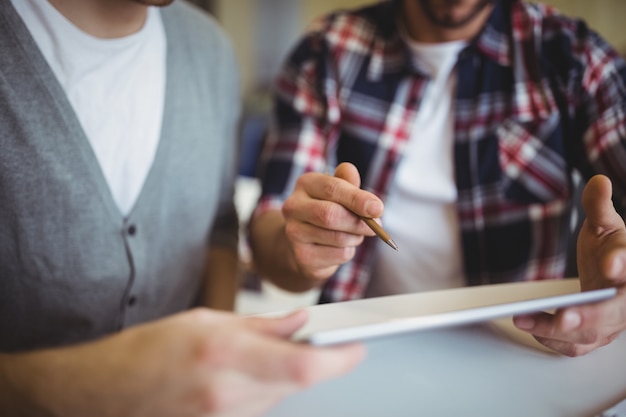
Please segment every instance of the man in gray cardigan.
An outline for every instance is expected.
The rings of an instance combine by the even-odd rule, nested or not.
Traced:
[[[0,267],[0,415],[119,416],[256,415],[290,392],[350,370],[363,356],[362,346],[322,349],[295,345],[285,340],[307,319],[302,312],[277,320],[242,318],[198,307],[232,308],[236,283],[237,219],[232,201],[236,154],[235,131],[238,115],[238,77],[231,47],[214,22],[182,1],[162,9],[172,0],[0,0]]]

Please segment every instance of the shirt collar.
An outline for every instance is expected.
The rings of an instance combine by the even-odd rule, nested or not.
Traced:
[[[377,36],[374,36],[374,41],[372,51],[372,58],[369,64],[368,73],[369,78],[373,80],[380,80],[384,75],[389,74],[418,71],[412,64],[409,49],[400,36],[398,25],[400,1],[392,0],[381,4],[379,9],[376,12],[376,24]]]
[[[512,0],[495,0],[494,8],[483,29],[475,39],[474,43],[479,51],[494,61],[503,66],[511,66],[511,45],[510,40],[512,31],[511,22]]]

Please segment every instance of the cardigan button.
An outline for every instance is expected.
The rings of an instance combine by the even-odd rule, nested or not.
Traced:
[[[137,231],[137,227],[134,225],[130,225],[127,230],[128,234],[128,235],[133,236],[135,235]]]

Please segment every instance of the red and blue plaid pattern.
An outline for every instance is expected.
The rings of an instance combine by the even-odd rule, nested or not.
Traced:
[[[625,128],[626,66],[617,53],[581,21],[565,17],[549,7],[512,0],[499,0],[482,32],[460,53],[456,66],[458,81],[455,104],[455,136],[454,157],[465,270],[469,285],[564,277],[574,192],[572,172],[578,170],[584,179],[601,172],[612,178],[618,197],[626,190],[626,132]],[[275,119],[263,157],[262,196],[258,210],[279,209],[300,175],[309,171],[324,171],[346,160],[357,165],[366,188],[384,199],[407,141],[418,126],[414,123],[428,79],[412,64],[409,53],[398,32],[396,2],[390,1],[354,11],[341,11],[318,20],[292,52],[276,82]],[[361,297],[369,280],[375,239],[366,239],[352,261],[342,266],[323,289],[322,301],[344,301]]]

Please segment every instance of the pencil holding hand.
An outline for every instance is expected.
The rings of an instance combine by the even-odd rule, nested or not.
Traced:
[[[357,215],[361,219],[365,222],[368,227],[381,239],[392,248],[398,252],[398,246],[389,235],[373,218]],[[358,183],[360,183],[360,178],[352,178],[351,182],[348,177],[344,177],[345,171],[340,172],[340,168],[338,166],[334,171],[334,176],[340,178],[344,179],[350,182],[354,185],[358,186]],[[343,168],[345,169],[348,164],[345,164]],[[355,170],[353,173],[358,174]]]

